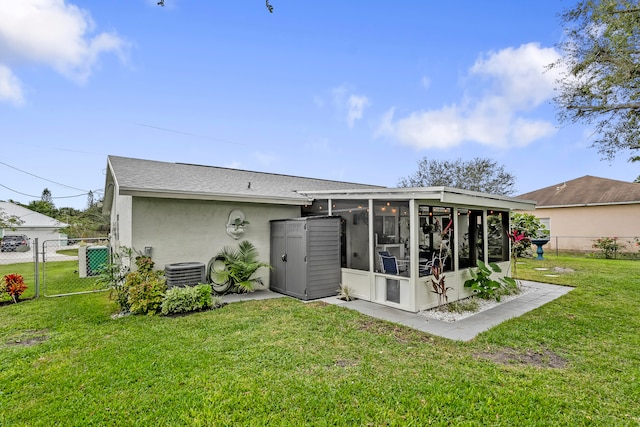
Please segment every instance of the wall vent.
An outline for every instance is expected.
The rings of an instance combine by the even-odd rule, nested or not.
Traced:
[[[205,283],[205,266],[203,263],[195,262],[186,262],[182,263],[166,264],[165,271],[166,283],[169,288],[176,286],[180,287],[196,285],[200,283]]]

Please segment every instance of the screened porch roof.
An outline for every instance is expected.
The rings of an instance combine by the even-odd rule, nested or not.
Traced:
[[[420,201],[436,201],[443,204],[450,205],[473,206],[497,209],[524,210],[533,210],[536,205],[535,201],[525,200],[510,197],[448,187],[440,186],[438,187],[392,188],[329,190],[323,190],[297,191],[312,199],[330,199],[335,200],[358,199],[366,199],[392,201],[390,200],[403,201],[413,200]]]

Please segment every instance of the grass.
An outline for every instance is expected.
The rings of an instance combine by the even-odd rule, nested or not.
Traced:
[[[637,312],[640,290],[640,262],[559,257],[541,261],[528,260],[518,265],[519,278],[576,286],[572,292],[523,316],[501,324],[466,343],[450,341],[376,319],[333,305],[301,302],[290,298],[229,304],[221,309],[174,317],[129,316],[112,320],[117,309],[106,293],[79,295],[52,299],[42,298],[0,307],[0,425],[34,426],[65,425],[390,425],[509,425],[583,425],[630,426],[640,424],[640,317]],[[545,277],[551,271],[536,271],[534,267],[571,268],[574,272]]]

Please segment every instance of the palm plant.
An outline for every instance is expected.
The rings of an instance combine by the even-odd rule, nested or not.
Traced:
[[[238,248],[224,247],[214,258],[214,260],[220,260],[221,264],[210,263],[209,277],[213,283],[221,285],[227,284],[228,286],[214,287],[215,290],[224,292],[230,289],[244,293],[253,291],[256,284],[262,284],[262,279],[258,277],[254,277],[255,273],[261,268],[272,268],[270,264],[259,261],[258,257],[258,253],[255,247],[251,242],[245,240],[239,243]]]

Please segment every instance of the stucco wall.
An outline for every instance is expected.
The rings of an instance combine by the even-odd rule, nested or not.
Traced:
[[[225,246],[236,247],[241,240],[248,240],[254,244],[262,261],[268,263],[270,259],[270,220],[300,217],[300,207],[296,206],[188,200],[144,198],[135,197],[132,201],[132,232],[131,247],[141,252],[146,247],[152,247],[152,258],[157,269],[164,269],[165,264],[185,262],[201,262],[206,265],[215,254]],[[226,233],[226,226],[231,210],[240,209],[249,223],[243,236],[237,241]],[[269,272],[265,269],[261,269],[259,273],[267,287],[269,283]]]
[[[542,208],[526,212],[534,215],[539,218],[549,218],[552,239],[545,250],[557,247],[562,250],[583,250],[588,251],[592,250],[593,239],[600,237],[620,237],[624,240],[635,237],[640,237],[640,204],[633,205],[619,205],[555,208]]]

